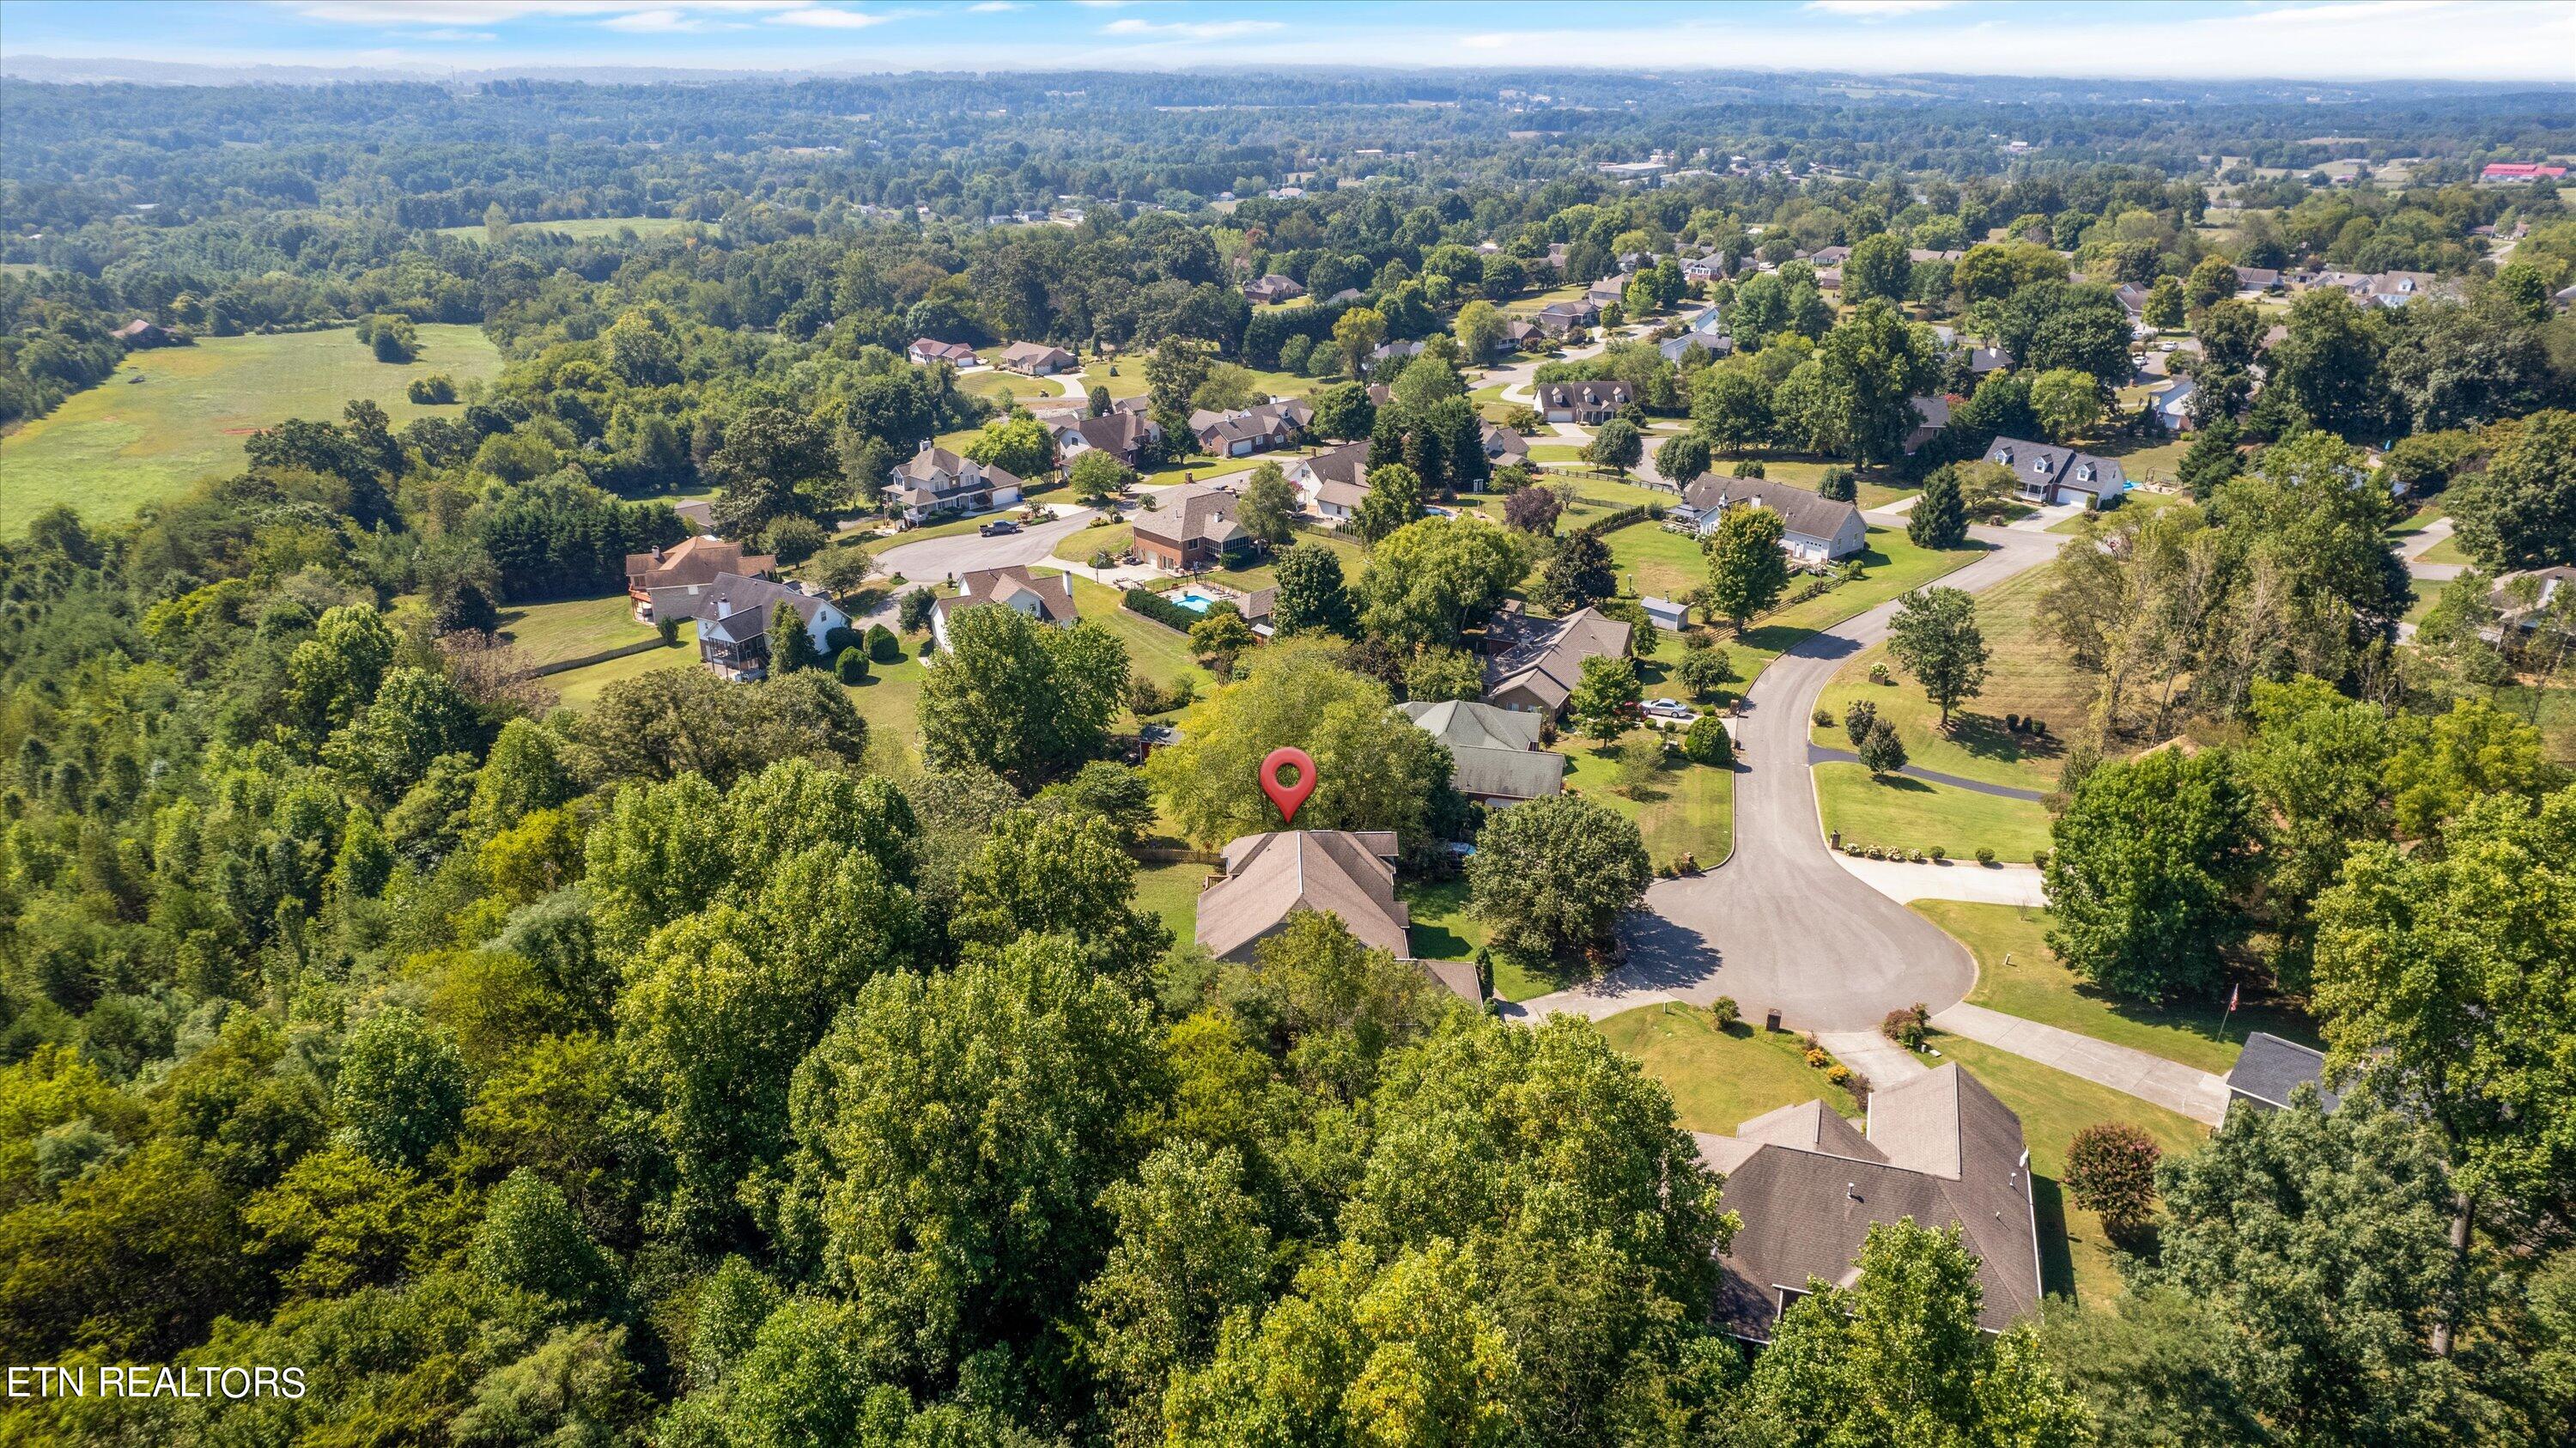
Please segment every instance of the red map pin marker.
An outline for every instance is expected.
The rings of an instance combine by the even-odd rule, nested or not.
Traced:
[[[1291,823],[1297,810],[1313,791],[1316,781],[1314,762],[1304,750],[1293,747],[1281,747],[1272,751],[1263,761],[1258,772],[1261,787],[1282,813],[1284,823]],[[1279,778],[1282,768],[1293,765],[1299,776],[1294,784],[1283,783]]]

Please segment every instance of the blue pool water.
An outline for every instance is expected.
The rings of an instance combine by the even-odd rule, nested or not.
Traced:
[[[1193,612],[1205,613],[1217,600],[1193,590],[1183,590],[1175,600],[1178,605]]]

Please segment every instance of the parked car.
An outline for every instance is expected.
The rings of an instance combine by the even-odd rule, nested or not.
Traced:
[[[1010,535],[1021,531],[1020,524],[1006,519],[1000,519],[987,522],[979,526],[979,534],[986,537]]]
[[[1651,717],[1674,720],[1691,720],[1694,716],[1690,709],[1678,701],[1670,698],[1658,698],[1645,704],[1642,712]]]

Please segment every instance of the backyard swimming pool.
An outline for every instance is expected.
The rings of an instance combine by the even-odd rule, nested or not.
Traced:
[[[1191,611],[1204,614],[1218,600],[1195,590],[1184,590],[1178,594],[1174,601],[1181,607]]]

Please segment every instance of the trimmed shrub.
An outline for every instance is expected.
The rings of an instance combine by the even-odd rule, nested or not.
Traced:
[[[902,656],[902,646],[896,635],[882,624],[870,626],[866,636],[867,651],[872,660],[879,663],[898,663]]]
[[[1819,705],[1813,712],[1812,718],[1815,725],[1819,727],[1833,727],[1837,721],[1831,711]]]
[[[2154,1177],[2161,1150],[2144,1130],[2127,1122],[2114,1122],[2087,1127],[2077,1133],[2067,1151],[2063,1180],[2074,1203],[2101,1216],[2106,1233],[2119,1239],[2133,1238],[2152,1222],[2157,1200]]]
[[[1997,853],[1990,847],[1980,846],[1975,853],[1976,861],[1982,866],[1994,866],[1997,862]]]
[[[1714,1024],[1721,1029],[1729,1028],[1741,1019],[1738,1003],[1730,996],[1720,996],[1710,1003],[1708,1010]]]
[[[1928,848],[1925,852],[1932,861],[1937,863],[1946,859],[1946,847],[1937,844]]]
[[[1928,1010],[1919,1003],[1913,1006],[1890,1011],[1883,1019],[1880,1028],[1882,1035],[1910,1051],[1921,1049],[1928,1035]]]
[[[837,658],[842,652],[855,647],[864,647],[866,636],[845,624],[827,631],[825,639],[825,652]]]
[[[867,681],[870,676],[868,656],[862,648],[855,646],[844,646],[837,652],[835,668],[839,680],[845,684],[857,684]]]
[[[1853,1078],[1853,1072],[1849,1067],[1840,1063],[1836,1063],[1826,1068],[1826,1078],[1830,1084],[1839,1087],[1847,1086]]]
[[[1732,740],[1722,719],[1713,714],[1703,714],[1690,725],[1682,743],[1682,754],[1693,763],[1705,765],[1726,765],[1732,763],[1734,755]]]
[[[2034,851],[2032,863],[2043,870],[2047,867],[2050,859],[2050,852],[2045,848]]]

